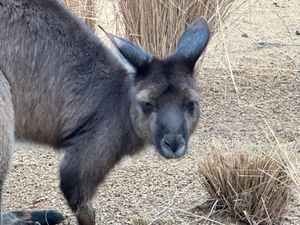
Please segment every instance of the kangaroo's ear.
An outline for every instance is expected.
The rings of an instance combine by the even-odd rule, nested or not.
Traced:
[[[120,38],[111,34],[110,33],[110,37],[113,42],[120,52],[123,57],[133,66],[137,69],[138,69],[151,62],[153,57],[152,55],[144,51],[136,45],[133,43],[122,38]]]
[[[202,53],[205,49],[208,43],[210,36],[210,30],[207,22],[205,18],[203,17],[199,17],[188,27],[179,40],[177,48],[173,56],[174,56],[180,60],[181,60],[185,61],[188,65],[192,71],[194,67],[196,62]]]

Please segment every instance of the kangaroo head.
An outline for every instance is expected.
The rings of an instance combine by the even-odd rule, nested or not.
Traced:
[[[131,122],[138,136],[154,145],[160,154],[167,158],[173,158],[182,156],[187,151],[188,141],[190,136],[197,124],[199,116],[199,92],[193,73],[196,62],[209,42],[210,32],[207,22],[204,18],[198,18],[188,27],[179,40],[177,49],[167,57],[161,59],[149,53],[144,51],[132,43],[121,38],[113,36],[113,39],[122,56],[135,68],[136,72],[134,75],[131,90],[131,99],[130,112]]]

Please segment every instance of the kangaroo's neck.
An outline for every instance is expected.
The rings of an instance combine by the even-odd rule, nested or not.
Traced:
[[[86,113],[78,116],[78,106],[75,101],[70,110],[74,110],[72,114],[68,113],[69,117],[60,136],[59,136],[57,144],[59,148],[66,148],[75,145],[81,146],[88,142],[87,140],[94,139],[95,145],[102,145],[105,143],[115,150],[119,155],[132,154],[141,150],[144,145],[144,141],[139,137],[135,131],[130,118],[130,104],[131,106],[130,88],[131,82],[125,75],[123,79],[117,80],[101,81],[108,85],[100,85],[101,89],[94,93],[89,94],[92,98],[82,103],[81,109],[87,109]],[[91,93],[91,89],[86,91]]]

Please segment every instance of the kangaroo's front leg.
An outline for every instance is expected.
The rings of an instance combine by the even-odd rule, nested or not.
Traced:
[[[81,151],[78,149],[68,149],[66,153],[60,168],[60,174],[61,178],[60,187],[70,207],[75,214],[79,225],[95,225],[95,214],[92,206],[91,201],[96,191],[98,184],[104,179],[105,175],[115,163],[117,159],[111,155],[107,154],[113,154],[113,151],[100,152],[102,151],[93,146],[91,149],[84,149]]]
[[[97,185],[91,179],[88,175],[83,175],[81,170],[82,166],[80,162],[75,159],[71,160],[67,153],[63,162],[60,169],[60,177],[61,175],[60,187],[67,201],[69,206],[75,214],[79,225],[95,225],[95,214],[92,206],[90,202],[92,199],[96,189]]]

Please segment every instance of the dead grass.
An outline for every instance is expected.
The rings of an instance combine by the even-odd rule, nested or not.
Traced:
[[[98,20],[98,12],[100,12],[103,8],[103,4],[101,1],[97,0],[64,0],[64,3],[76,14],[83,19],[86,24],[93,30],[97,29],[96,28],[96,24]]]
[[[204,177],[204,186],[212,198],[212,202],[215,209],[228,212],[236,218],[251,224],[269,224],[278,223],[286,212],[289,202],[289,198],[292,190],[291,185],[293,184],[291,174],[288,168],[286,157],[283,156],[283,152],[273,151],[269,154],[264,153],[256,150],[248,151],[235,151],[231,153],[226,152],[219,147],[214,147],[211,154],[203,160],[199,165],[200,174]]]
[[[133,224],[134,225],[148,225],[150,222],[147,220],[143,218],[134,218],[132,222]]]
[[[219,25],[220,21],[223,21],[231,13],[233,9],[232,7],[234,0],[169,0],[163,1],[151,0],[147,1],[141,0],[119,0],[118,4],[124,25],[126,38],[136,43],[141,47],[160,56],[163,56],[175,49],[179,37],[191,22],[196,18],[203,15],[208,21],[212,30],[215,31]]]

